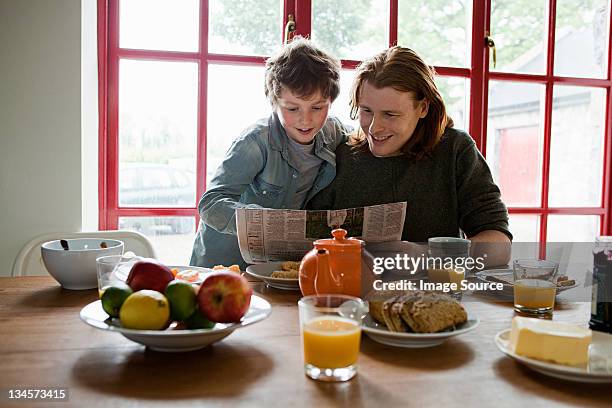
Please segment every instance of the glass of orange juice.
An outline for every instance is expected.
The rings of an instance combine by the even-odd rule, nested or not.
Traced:
[[[558,268],[558,264],[551,261],[531,259],[521,259],[513,261],[514,286],[514,310],[522,314],[534,317],[548,317],[552,315],[555,300],[556,290],[556,275]]]
[[[365,303],[357,297],[342,295],[323,294],[304,297],[298,303],[304,361],[305,374],[311,379],[323,381],[346,381],[354,377],[357,371],[357,363],[360,345],[361,329],[361,321],[368,309]]]

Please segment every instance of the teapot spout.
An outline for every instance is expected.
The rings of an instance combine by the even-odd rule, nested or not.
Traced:
[[[332,288],[337,289],[341,289],[341,283],[340,279],[335,279],[335,278],[330,267],[330,255],[328,249],[318,249],[316,253],[317,266],[315,280],[314,279],[315,292],[318,294],[331,293],[335,293],[337,290],[329,290]]]

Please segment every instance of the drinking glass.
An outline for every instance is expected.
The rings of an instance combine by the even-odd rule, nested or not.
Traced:
[[[357,363],[360,345],[361,327],[361,321],[368,309],[365,303],[360,298],[344,295],[323,294],[304,297],[298,303],[305,373],[311,379],[323,381],[348,381],[357,374]]]
[[[556,275],[558,268],[558,264],[551,261],[531,259],[518,259],[513,262],[514,286],[514,307],[515,311],[528,316],[537,317],[550,317],[552,314],[555,300],[556,290]]]
[[[129,274],[134,263],[143,258],[136,256],[130,256],[122,255],[112,255],[100,257],[96,259],[97,276],[99,297],[101,297],[106,288],[117,282],[125,282]]]
[[[461,284],[468,274],[466,266],[466,261],[469,257],[471,240],[455,237],[436,237],[428,239],[428,267],[427,269],[429,281],[435,283],[446,283],[455,284],[456,290],[450,290],[449,293],[455,299],[460,301],[462,297]]]

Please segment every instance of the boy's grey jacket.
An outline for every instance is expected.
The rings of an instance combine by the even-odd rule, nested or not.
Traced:
[[[234,141],[198,204],[198,208],[201,219],[195,238],[190,265],[209,267],[220,264],[226,265],[237,264],[242,267],[247,266],[240,254],[236,234],[235,208],[290,208],[292,197],[296,192],[297,184],[293,180],[300,177],[297,164],[293,163],[289,153],[287,135],[275,113],[268,118],[260,120]],[[323,160],[317,176],[305,202],[307,202],[334,179],[336,172],[335,149],[347,139],[347,131],[339,120],[330,117],[315,137],[314,154]]]

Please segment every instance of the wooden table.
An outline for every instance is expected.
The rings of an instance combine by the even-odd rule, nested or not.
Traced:
[[[61,289],[55,281],[46,277],[22,277],[18,278],[0,278],[0,386],[5,398],[9,388],[39,387],[64,387],[69,391],[69,403],[47,403],[17,402],[9,405],[6,399],[0,399],[1,406],[142,406],[199,406],[203,405],[286,406],[352,406],[405,407],[494,406],[499,407],[612,406],[612,387],[608,385],[591,385],[566,382],[546,377],[526,369],[500,353],[494,344],[493,337],[499,331],[509,327],[513,312],[510,304],[485,301],[470,303],[468,308],[480,317],[482,324],[475,330],[430,349],[401,349],[381,345],[363,336],[358,375],[350,382],[333,384],[316,382],[306,378],[303,373],[296,301],[299,294],[271,289],[260,283],[253,283],[255,291],[273,304],[272,314],[267,320],[233,333],[230,337],[205,349],[186,353],[161,353],[148,350],[118,334],[97,330],[79,321],[79,310],[97,298],[97,291],[70,291]],[[584,323],[589,315],[589,304],[567,303],[555,310],[555,320]]]

